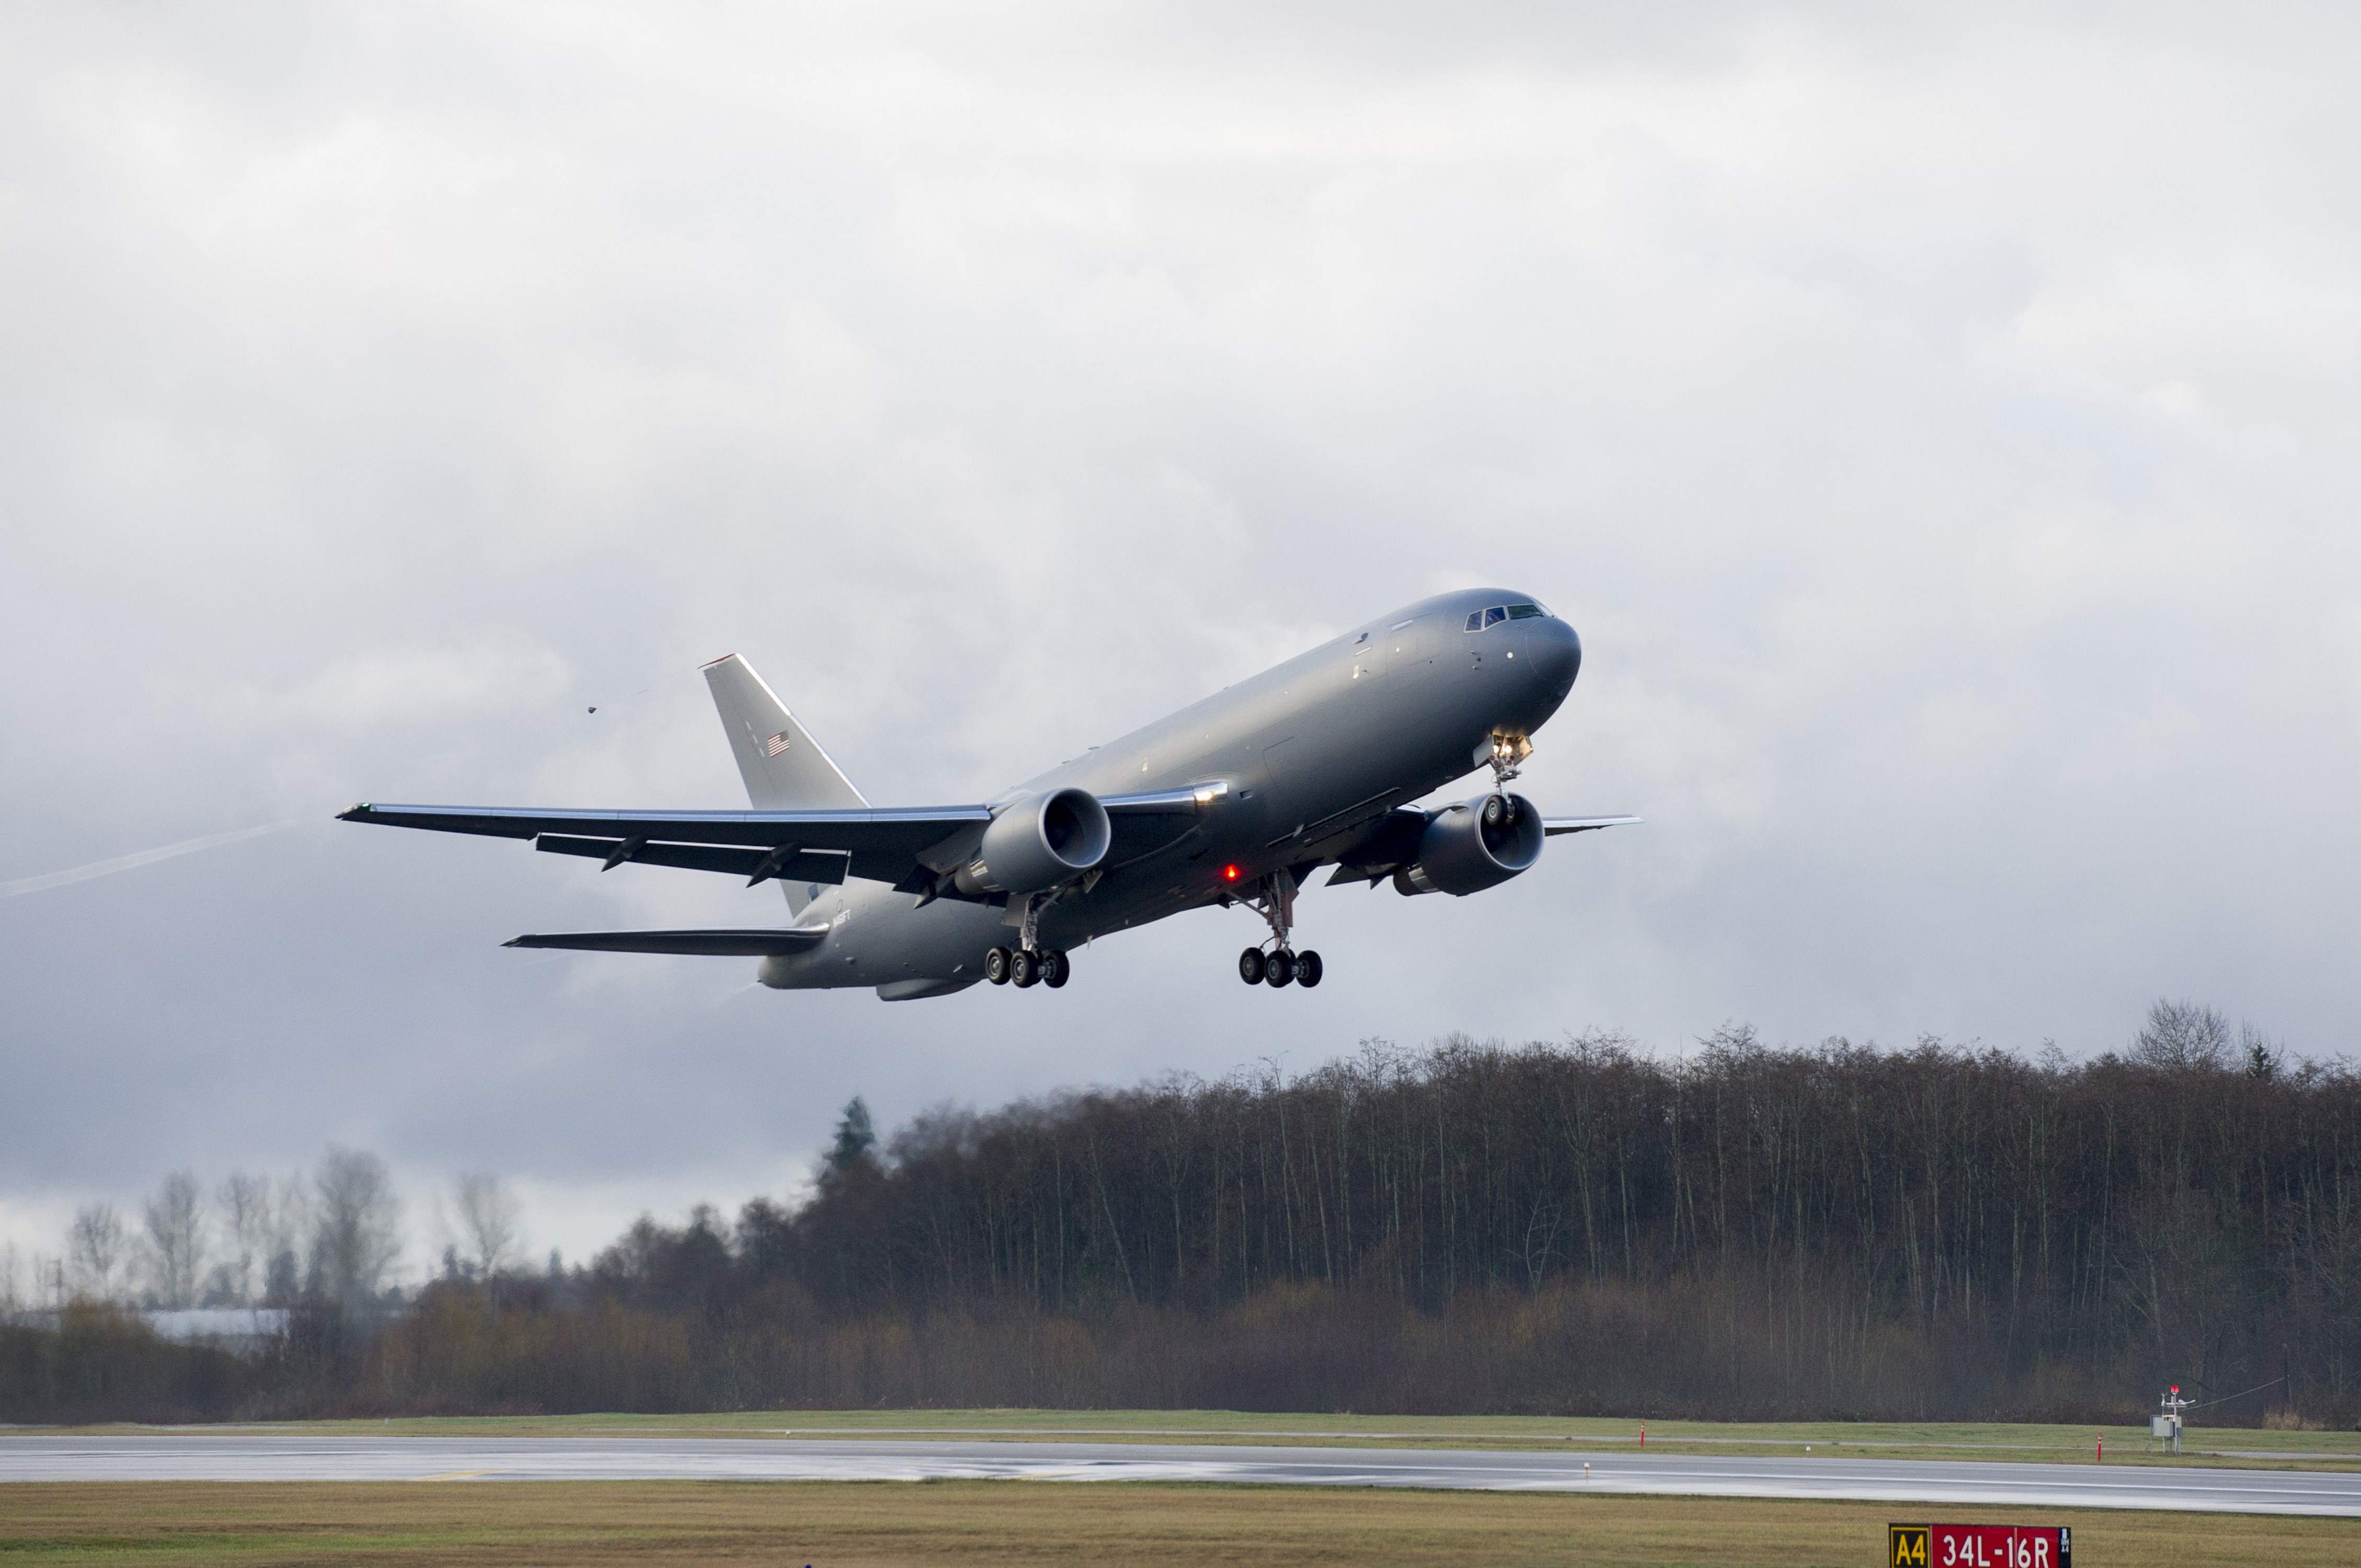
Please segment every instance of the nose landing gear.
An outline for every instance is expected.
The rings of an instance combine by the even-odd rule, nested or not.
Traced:
[[[1267,984],[1278,990],[1298,982],[1309,989],[1319,984],[1325,970],[1317,951],[1296,952],[1291,946],[1292,906],[1296,887],[1292,875],[1283,871],[1265,875],[1258,896],[1246,901],[1268,920],[1273,932],[1268,953],[1259,947],[1246,948],[1239,957],[1239,976],[1246,984]]]
[[[1532,754],[1533,749],[1530,737],[1520,731],[1495,730],[1488,743],[1477,747],[1475,760],[1478,765],[1490,766],[1495,775],[1495,789],[1504,793],[1507,784],[1520,776],[1521,762]]]
[[[1494,790],[1481,806],[1481,823],[1486,829],[1493,830],[1516,824],[1520,812],[1517,797],[1508,793],[1507,785],[1520,775],[1521,762],[1532,753],[1532,740],[1521,732],[1494,731],[1488,747],[1477,748],[1477,760],[1492,768],[1495,777]]]

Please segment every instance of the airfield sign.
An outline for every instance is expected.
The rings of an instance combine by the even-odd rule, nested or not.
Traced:
[[[1890,1524],[1887,1568],[2070,1568],[2070,1528],[2003,1525]]]

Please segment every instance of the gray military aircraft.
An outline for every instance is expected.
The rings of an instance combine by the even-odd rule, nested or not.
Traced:
[[[874,808],[748,664],[731,654],[703,668],[754,809],[747,811],[614,811],[360,804],[340,820],[532,839],[537,850],[601,861],[689,868],[782,883],[793,923],[780,927],[526,934],[509,947],[756,957],[760,982],[781,990],[873,985],[886,1001],[949,994],[976,983],[1064,986],[1075,945],[1205,905],[1250,907],[1268,923],[1269,938],[1241,953],[1237,972],[1247,984],[1317,986],[1324,971],[1319,953],[1292,945],[1296,892],[1322,866],[1336,867],[1329,882],[1390,883],[1402,894],[1479,893],[1533,867],[1547,838],[1636,822],[1636,817],[1547,817],[1507,786],[1576,680],[1582,653],[1576,630],[1525,595],[1491,589],[1445,593],[1394,612],[977,805]],[[1404,804],[1488,767],[1489,792],[1435,810]]]

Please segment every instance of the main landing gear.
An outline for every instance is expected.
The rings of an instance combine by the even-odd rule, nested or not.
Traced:
[[[1307,949],[1300,953],[1280,947],[1266,954],[1259,947],[1244,949],[1239,958],[1239,977],[1247,984],[1266,983],[1274,988],[1282,988],[1291,983],[1300,983],[1308,988],[1318,986],[1325,970],[1318,951]]]
[[[1039,950],[993,947],[984,957],[984,978],[995,984],[1014,984],[1022,989],[1044,982],[1052,989],[1064,987],[1071,974],[1071,961],[1066,951],[1056,949]]]
[[[1297,982],[1308,988],[1318,986],[1325,971],[1322,959],[1315,950],[1294,951],[1290,943],[1295,882],[1290,874],[1283,871],[1267,874],[1262,880],[1258,896],[1246,901],[1269,922],[1273,934],[1267,952],[1259,946],[1242,950],[1238,963],[1240,979],[1248,985],[1265,983],[1277,990]]]
[[[1071,974],[1070,959],[1064,950],[1041,948],[1038,938],[1038,922],[1041,900],[1027,898],[1020,927],[1019,946],[1014,948],[995,945],[986,952],[983,977],[994,984],[1014,984],[1022,989],[1045,982],[1051,990],[1064,987]]]

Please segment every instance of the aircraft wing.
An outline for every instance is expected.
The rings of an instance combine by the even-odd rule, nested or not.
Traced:
[[[824,926],[759,929],[676,929],[522,935],[502,945],[507,947],[600,951],[736,957],[759,957],[802,951],[821,940],[829,927]]]
[[[1227,795],[1225,782],[1166,790],[1098,796],[1109,816],[1113,839],[1102,868],[1111,872],[1167,850],[1195,829],[1198,817],[1207,807]]]
[[[643,812],[584,809],[360,804],[339,815],[339,820],[532,840],[538,850],[602,860],[605,870],[627,862],[722,872],[748,878],[835,885],[857,876],[919,892],[973,849],[973,833],[992,820],[992,809],[981,804],[943,807]],[[1118,828],[1117,861],[1148,850],[1187,830],[1188,820],[1226,791],[1217,784],[1101,797]]]
[[[1617,826],[1641,824],[1644,819],[1637,816],[1621,815],[1585,817],[1544,817],[1544,828],[1547,837],[1594,830]]]
[[[1421,839],[1433,815],[1413,806],[1399,806],[1375,820],[1335,857],[1337,866],[1329,884],[1364,880],[1374,885],[1416,858]],[[1543,817],[1545,836],[1554,836],[1642,822],[1638,816],[1618,815],[1580,817]]]
[[[993,813],[983,805],[943,807],[659,812],[362,804],[339,815],[339,820],[533,840],[541,850],[603,859],[609,868],[630,861],[743,874],[753,883],[774,878],[840,884],[848,875],[898,883],[929,861],[928,852],[960,833],[989,823]]]
[[[1167,790],[1097,796],[1102,806],[1113,817],[1191,816],[1224,797],[1228,792],[1225,781]]]

